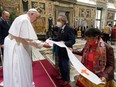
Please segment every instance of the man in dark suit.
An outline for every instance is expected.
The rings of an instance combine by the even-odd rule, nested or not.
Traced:
[[[0,19],[0,46],[2,53],[3,56],[3,49],[4,45],[2,44],[4,44],[4,40],[7,35],[8,35],[8,31],[10,27],[9,19],[10,13],[6,11],[3,11],[2,13],[2,17]]]
[[[58,41],[63,41],[66,46],[70,48],[72,48],[72,46],[75,42],[75,36],[74,31],[71,27],[67,25],[67,20],[66,16],[62,15],[60,15],[57,20],[57,25],[60,29],[58,33],[58,35],[56,39],[53,40]],[[59,47],[58,53],[59,59],[59,65],[61,76],[56,78],[59,79],[63,79],[64,81],[65,82],[61,85],[67,85],[70,81],[70,70],[69,59],[66,49],[64,48]]]

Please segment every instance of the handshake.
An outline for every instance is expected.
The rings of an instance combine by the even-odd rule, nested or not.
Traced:
[[[43,42],[39,40],[34,40],[30,42],[29,43],[29,44],[37,48],[45,47],[46,48],[51,48],[51,47],[47,42]]]

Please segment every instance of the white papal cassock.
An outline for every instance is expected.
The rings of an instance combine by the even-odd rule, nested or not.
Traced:
[[[4,87],[33,87],[32,83],[33,81],[32,72],[32,68],[31,51],[31,46],[26,42],[30,42],[37,39],[36,33],[35,32],[30,22],[30,20],[27,14],[23,14],[25,15],[22,15],[16,18],[11,26],[9,31],[9,35],[5,38],[4,47],[4,61],[3,66],[4,82]],[[39,44],[42,46],[42,43]]]

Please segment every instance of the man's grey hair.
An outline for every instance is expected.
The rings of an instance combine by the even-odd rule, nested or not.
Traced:
[[[68,23],[67,17],[64,15],[58,15],[61,16],[61,20],[66,23]]]
[[[29,9],[27,13],[40,13],[34,8],[30,8],[32,9]]]
[[[3,14],[8,13],[6,14],[11,14],[7,11],[5,10],[1,13]]]

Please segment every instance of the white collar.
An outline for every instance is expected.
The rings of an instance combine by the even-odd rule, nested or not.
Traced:
[[[63,25],[62,29],[64,29],[66,25]]]
[[[2,17],[0,18],[5,21]]]

